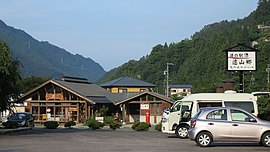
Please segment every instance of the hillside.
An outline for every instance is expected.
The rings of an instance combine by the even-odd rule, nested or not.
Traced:
[[[53,45],[48,42],[39,41],[35,39],[25,32],[21,30],[8,26],[2,21],[0,19],[0,39],[6,42],[9,46],[13,53],[13,57],[17,59],[21,62],[22,66],[21,72],[23,76],[39,76],[46,77],[59,78],[63,75],[82,77],[87,78],[91,81],[94,82],[100,78],[106,73],[104,69],[97,63],[90,58],[86,58],[80,55],[76,54],[74,55],[70,53],[63,49]]]
[[[145,81],[159,85],[157,91],[164,94],[165,84],[165,77],[163,73],[166,69],[166,63],[169,62],[175,64],[170,67],[170,79],[172,84],[193,84],[193,92],[213,92],[216,86],[222,83],[222,80],[231,79],[238,81],[238,74],[226,71],[226,59],[224,50],[233,46],[239,43],[244,43],[248,45],[255,41],[259,43],[255,47],[261,51],[257,55],[258,66],[258,70],[253,72],[245,72],[245,92],[258,91],[258,90],[262,91],[267,90],[267,86],[266,82],[267,78],[267,74],[265,70],[268,64],[270,64],[270,42],[266,39],[270,39],[270,29],[258,29],[258,25],[270,25],[270,0],[260,0],[257,9],[246,18],[230,21],[226,21],[226,20],[205,26],[201,31],[197,32],[189,39],[182,40],[181,42],[161,45],[161,44],[154,46],[150,54],[141,58],[138,61],[132,60],[126,63],[121,66],[110,71],[100,80],[102,82],[114,79],[123,76],[128,76],[136,78],[140,78]],[[255,78],[255,81],[251,81],[251,77]]]

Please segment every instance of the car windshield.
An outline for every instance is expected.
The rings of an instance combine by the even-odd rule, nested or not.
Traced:
[[[22,113],[16,113],[11,116],[11,120],[24,120],[26,117],[26,115]]]

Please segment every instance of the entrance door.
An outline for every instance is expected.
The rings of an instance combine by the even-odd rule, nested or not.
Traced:
[[[140,121],[140,104],[138,103],[130,103],[129,106],[128,112],[129,118],[129,122],[133,122]]]

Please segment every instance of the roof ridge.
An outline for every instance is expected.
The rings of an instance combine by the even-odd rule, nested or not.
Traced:
[[[125,77],[121,77],[115,80],[118,80],[113,83],[114,84],[115,84],[120,81],[124,79],[124,78],[128,76],[123,76]]]

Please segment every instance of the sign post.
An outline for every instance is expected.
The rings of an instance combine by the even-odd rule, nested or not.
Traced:
[[[227,71],[238,71],[239,73],[239,92],[242,93],[244,92],[244,71],[256,71],[257,69],[257,54],[256,54],[259,50],[256,49],[243,44],[240,44],[240,43],[235,46],[232,47],[225,50],[226,54],[227,67]]]

